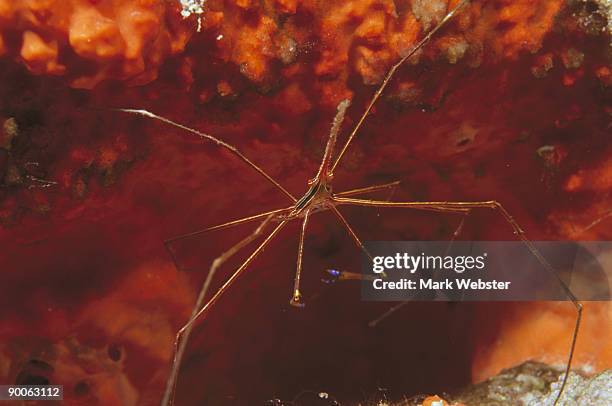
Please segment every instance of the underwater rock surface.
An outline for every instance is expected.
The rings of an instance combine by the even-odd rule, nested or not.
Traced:
[[[387,403],[391,406],[430,406],[432,401],[443,402],[444,406],[485,406],[508,405],[524,406],[535,405],[549,406],[554,404],[564,376],[564,371],[541,363],[533,362],[527,362],[513,368],[507,369],[481,383],[466,388],[459,395],[444,399],[437,396],[427,398],[422,401],[417,399],[396,403]],[[609,404],[612,400],[612,370],[607,370],[589,377],[572,371],[569,378],[563,395],[559,400],[558,405],[590,405]]]

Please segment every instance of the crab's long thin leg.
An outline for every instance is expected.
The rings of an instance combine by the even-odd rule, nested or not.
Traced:
[[[267,216],[275,214],[280,214],[284,212],[287,212],[293,208],[293,206],[289,206],[291,207],[282,208],[269,211],[242,218],[206,228],[177,236],[173,237],[169,239],[165,240],[165,244],[167,244],[188,238],[194,237],[212,231],[219,230],[231,227],[256,220],[264,218]]]
[[[495,210],[500,213],[508,224],[512,227],[515,234],[523,243],[544,269],[554,276],[576,309],[577,313],[575,326],[569,352],[567,365],[561,387],[555,401],[555,406],[561,397],[565,388],[571,367],[582,316],[582,311],[583,307],[569,287],[565,283],[554,269],[529,239],[525,235],[524,231],[504,207],[498,202],[494,200],[487,201],[465,202],[427,202],[423,203],[415,202],[391,202],[357,199],[339,198],[335,201],[340,201],[356,205],[360,206],[381,207],[407,207],[420,208],[424,205],[428,205],[433,208],[446,208],[450,210],[464,209],[470,210],[476,208],[486,208]]]
[[[331,168],[332,175],[358,131],[385,89],[398,68],[424,46],[448,21],[452,19],[462,6],[463,7],[469,0],[462,0],[432,29],[406,54],[395,64],[391,68],[386,75],[383,81],[376,91],[374,95],[352,131]]]
[[[373,257],[365,247],[359,238],[346,219],[334,205],[330,205],[331,209],[338,218],[349,234],[355,243],[366,255],[373,262]],[[379,190],[392,188],[400,184],[400,180],[388,183],[357,189],[347,191],[336,194],[335,196],[350,196],[356,194],[368,193]]]
[[[164,117],[158,115],[147,110],[139,109],[118,108],[114,110],[132,114],[140,115],[151,118],[181,129],[196,135],[202,139],[214,142],[219,146],[228,150],[251,167],[284,194],[294,203],[298,200],[274,179],[261,168],[253,162],[232,145],[224,141],[213,136],[194,129]]]
[[[392,202],[363,199],[359,199],[339,197],[334,196],[333,201],[338,204],[342,204],[373,207],[397,207],[410,208],[422,210],[441,212],[462,213],[466,213],[470,211],[470,207],[458,205],[454,202]]]
[[[382,314],[375,319],[371,320],[368,324],[368,327],[374,328],[375,327],[381,322],[403,307],[409,303],[411,303],[408,301],[403,301],[391,307]]]
[[[173,237],[164,241],[164,245],[171,258],[172,262],[178,271],[180,267],[174,251],[172,248],[172,243],[200,235],[209,232],[223,229],[260,219],[270,215],[279,214],[289,211],[293,207],[286,207],[288,208],[277,209],[246,217],[221,224],[203,229],[188,233]]]
[[[357,246],[357,247],[361,249],[371,261],[373,261],[373,257],[365,247],[350,225],[346,219],[334,205],[330,205],[330,208],[334,214],[338,217],[341,223],[347,231]]]
[[[263,250],[268,244],[288,222],[290,220],[282,220],[264,240],[251,254],[242,264],[219,289],[213,296],[198,312],[179,332],[183,332],[189,325],[193,324],[196,320],[207,312],[218,300],[221,296],[235,281],[247,267]]]
[[[388,183],[350,190],[336,193],[335,196],[345,197],[374,192],[379,190],[388,189],[399,185],[402,181],[396,181]]]
[[[579,232],[575,233],[573,237],[575,238],[595,227],[601,223],[602,222],[609,218],[612,218],[612,210],[606,213],[593,221],[588,225],[579,231]]]
[[[455,241],[459,236],[463,230],[464,225],[467,218],[470,213],[469,211],[465,212],[460,221],[457,227],[453,233],[450,240],[446,250],[445,255],[449,253],[452,246]]]
[[[303,255],[305,234],[308,221],[310,213],[310,210],[305,210],[304,216],[300,233],[298,252],[296,270],[294,281],[294,285],[293,294],[291,299],[290,304],[297,307],[303,307],[304,305],[301,294],[300,287],[301,274],[303,263]]]
[[[260,236],[267,223],[272,219],[274,215],[270,215],[253,233],[235,245],[216,259],[212,263],[209,273],[203,285],[191,316],[189,320],[178,332],[176,336],[174,345],[175,351],[171,373],[168,379],[165,393],[162,402],[162,406],[173,404],[174,396],[179,369],[189,336],[195,322],[206,314],[229,288],[249,265],[265,248],[285,225],[287,224],[288,220],[282,220],[249,256],[202,307],[202,304],[215,272],[221,265],[240,250]]]

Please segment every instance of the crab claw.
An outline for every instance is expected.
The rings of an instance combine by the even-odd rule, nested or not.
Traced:
[[[299,290],[295,290],[293,295],[290,301],[290,305],[301,308],[305,307],[305,303],[303,301],[302,296]]]

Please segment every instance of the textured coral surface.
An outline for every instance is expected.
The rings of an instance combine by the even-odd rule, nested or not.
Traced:
[[[65,385],[66,405],[158,404],[168,371],[174,333],[186,320],[211,260],[253,228],[246,227],[190,239],[172,247],[180,269],[176,271],[163,239],[289,203],[284,196],[227,151],[163,124],[112,110],[118,107],[145,108],[230,141],[296,195],[303,193],[319,162],[336,104],[345,97],[353,101],[341,137],[346,137],[388,69],[443,17],[450,6],[445,1],[367,0],[325,1],[303,0],[208,0],[200,34],[194,16],[182,21],[179,1],[125,0],[78,1],[0,0],[0,266],[0,382],[51,382]],[[338,168],[335,187],[340,190],[400,179],[402,186],[375,197],[411,200],[500,200],[533,239],[611,239],[612,145],[610,141],[610,43],[605,12],[594,2],[475,0],[397,73]],[[570,303],[411,303],[373,329],[367,325],[390,305],[361,302],[357,284],[322,284],[322,271],[331,266],[355,271],[359,265],[357,250],[333,217],[325,213],[313,219],[306,243],[304,286],[307,306],[303,311],[287,307],[297,251],[297,223],[286,229],[195,331],[178,384],[178,404],[261,404],[269,398],[290,399],[305,389],[326,390],[344,401],[360,400],[383,386],[388,396],[451,391],[532,358],[561,365],[565,360],[576,314]],[[457,216],[399,210],[345,209],[345,215],[363,239],[449,239],[460,220]],[[608,303],[587,303],[575,364],[595,372],[612,366],[610,319],[612,310]],[[515,239],[501,215],[484,210],[469,215],[461,239]],[[217,277],[217,285],[231,270],[231,263]]]
[[[554,405],[564,376],[563,371],[537,362],[529,361],[513,368],[507,369],[479,384],[471,385],[465,389],[453,401],[448,402],[436,395],[425,398],[421,396],[389,404],[393,406],[434,406],[436,401],[441,402],[441,406],[462,406],[469,405],[494,406],[504,404],[520,406],[539,405]],[[572,372],[567,382],[566,389],[557,404],[569,406],[576,405],[586,405],[607,404],[612,401],[612,370],[607,370],[588,378],[578,373]]]
[[[156,77],[158,69],[167,57],[183,50],[187,41],[189,29],[181,26],[180,18],[175,11],[177,6],[169,2],[150,0],[113,1],[1,0],[0,5],[0,52],[21,60],[32,73],[67,76],[72,85],[78,87],[91,87],[105,79],[117,78],[139,83],[150,81]]]

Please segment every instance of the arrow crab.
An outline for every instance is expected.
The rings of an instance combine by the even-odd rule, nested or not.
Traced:
[[[577,315],[564,378],[555,403],[560,399],[570,370],[582,314],[582,305],[548,262],[525,235],[523,230],[501,203],[495,200],[477,201],[394,201],[374,200],[360,197],[365,194],[394,187],[398,182],[367,186],[351,190],[338,192],[333,189],[334,175],[347,151],[375,104],[381,96],[400,66],[425,46],[436,33],[459,12],[468,0],[461,0],[453,9],[397,62],[391,67],[337,153],[336,148],[345,114],[350,104],[348,100],[341,101],[337,107],[320,165],[313,178],[308,181],[305,193],[299,198],[291,194],[274,178],[234,146],[222,140],[146,110],[132,109],[118,109],[123,112],[147,117],[181,129],[230,152],[237,158],[242,161],[284,195],[290,201],[288,206],[237,219],[194,232],[172,238],[164,242],[169,249],[172,243],[206,233],[252,222],[260,222],[255,230],[215,259],[201,288],[190,318],[176,335],[173,360],[162,403],[166,405],[173,403],[177,379],[189,337],[196,321],[203,319],[264,249],[269,247],[284,227],[291,221],[301,221],[296,266],[290,304],[297,307],[304,307],[304,300],[300,285],[304,252],[304,241],[310,217],[322,211],[330,211],[349,235],[358,249],[364,252],[366,256],[371,257],[361,240],[348,221],[339,210],[339,206],[353,206],[377,208],[403,208],[438,212],[467,214],[476,209],[491,209],[499,214],[545,270],[554,274],[576,309]],[[211,282],[218,268],[248,245],[259,240],[257,246],[214,293],[209,295]],[[198,9],[190,13],[201,14]]]

